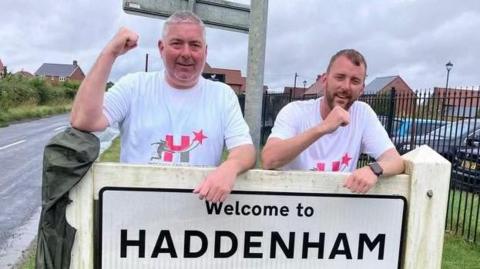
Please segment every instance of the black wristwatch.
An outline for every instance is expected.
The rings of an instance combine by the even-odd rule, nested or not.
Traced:
[[[378,177],[382,175],[383,173],[383,169],[379,164],[378,162],[374,162],[369,164],[368,165],[374,174]]]

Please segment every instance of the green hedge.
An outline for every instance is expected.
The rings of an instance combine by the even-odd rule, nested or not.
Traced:
[[[51,84],[39,78],[28,79],[23,77],[12,75],[10,75],[0,80],[0,112],[8,110],[19,106],[52,105],[67,103],[67,102],[72,101],[79,87],[79,83],[67,81],[56,85]]]

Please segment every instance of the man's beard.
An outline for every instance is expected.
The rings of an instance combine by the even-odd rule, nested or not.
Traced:
[[[343,104],[337,103],[335,101],[335,94],[332,94],[326,93],[325,96],[327,103],[330,109],[333,109],[337,104],[343,108],[344,109],[348,111],[348,110],[353,104],[356,100],[356,99],[351,96],[347,96],[349,97],[345,99],[341,99],[347,103],[341,103]]]

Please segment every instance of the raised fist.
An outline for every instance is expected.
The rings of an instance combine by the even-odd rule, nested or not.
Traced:
[[[327,133],[331,133],[335,131],[338,127],[348,125],[350,121],[350,117],[348,111],[347,111],[340,106],[337,105],[332,109],[328,115],[321,124],[322,124],[325,129]]]
[[[117,57],[136,47],[139,37],[136,33],[122,26],[119,30],[109,43],[105,46],[104,52],[112,55],[115,57]]]

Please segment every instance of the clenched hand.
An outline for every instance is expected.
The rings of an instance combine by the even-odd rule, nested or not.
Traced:
[[[103,51],[103,53],[111,54],[112,56],[117,57],[136,47],[138,43],[139,35],[134,32],[122,26],[119,30],[109,43],[106,46]]]

